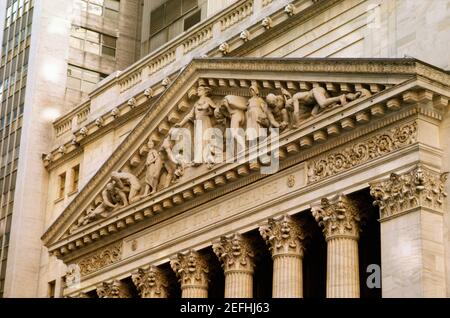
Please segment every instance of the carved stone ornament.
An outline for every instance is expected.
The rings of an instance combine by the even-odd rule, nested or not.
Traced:
[[[65,154],[67,150],[65,146],[60,146],[58,149],[58,153],[61,154]]]
[[[249,41],[250,37],[250,32],[247,30],[245,30],[241,32],[240,35],[240,39],[241,39],[245,42]]]
[[[137,105],[137,102],[135,98],[130,98],[132,99],[129,99],[127,103],[128,105],[129,106],[133,108]]]
[[[420,164],[405,173],[401,174],[392,173],[388,179],[383,180],[376,182],[370,184],[370,193],[374,199],[374,205],[379,206],[381,219],[401,214],[418,207],[425,207],[442,212],[444,208],[444,204],[447,194],[445,191],[445,186],[448,176],[448,172],[444,173],[438,173]]]
[[[267,17],[262,20],[261,24],[264,28],[268,30],[268,29],[272,28],[273,22],[271,18],[269,17]]]
[[[413,122],[400,126],[389,129],[366,140],[357,143],[340,150],[331,152],[331,153],[313,160],[308,163],[308,183],[316,182],[327,177],[330,177],[371,160],[384,156],[394,151],[415,143],[417,139],[417,123]]]
[[[212,247],[214,252],[222,263],[225,272],[236,270],[241,271],[243,270],[253,272],[254,264],[254,255],[253,248],[248,240],[240,234],[231,234],[233,235],[225,236],[221,237],[218,241],[214,242]]]
[[[105,248],[96,251],[92,254],[85,257],[78,261],[79,272],[82,277],[97,271],[105,267],[115,263],[122,259],[122,244],[123,243],[120,242],[110,245]]]
[[[142,298],[167,298],[168,294],[168,280],[164,272],[155,266],[150,266],[150,267],[138,269],[135,273],[132,274],[132,280],[139,292]]]
[[[168,88],[170,86],[171,82],[170,78],[165,78],[162,82],[162,86],[166,88]]]
[[[99,298],[131,298],[131,294],[129,290],[129,287],[124,283],[118,280],[114,280],[109,282],[104,282],[99,286],[97,288],[97,293]]]
[[[284,215],[277,218],[270,218],[266,225],[261,226],[259,229],[260,234],[267,244],[273,256],[291,254],[299,255],[302,256],[304,249],[304,241],[309,235],[305,228],[304,222],[295,221],[288,215]]]
[[[144,95],[145,96],[148,98],[152,98],[154,94],[154,92],[152,88],[149,88],[145,90]]]
[[[179,253],[171,259],[170,264],[171,267],[177,276],[180,280],[182,286],[187,285],[191,285],[208,286],[208,277],[209,269],[208,264],[203,256],[193,250],[191,250],[186,253]]]
[[[220,43],[219,50],[223,55],[227,55],[230,51],[230,47],[228,43],[226,42],[225,42],[221,44]]]
[[[82,127],[79,132],[82,137],[86,137],[88,135],[88,131],[87,127]]]
[[[293,16],[294,14],[294,10],[295,8],[293,4],[289,4],[285,6],[284,11],[288,16]]]
[[[120,112],[119,108],[115,108],[111,111],[111,115],[115,118],[119,117],[120,116]]]
[[[100,128],[101,127],[104,125],[104,120],[101,116],[100,118],[97,118],[95,122],[96,126]]]
[[[358,207],[354,201],[350,199],[345,195],[339,195],[330,200],[326,198],[322,199],[320,204],[311,207],[312,214],[320,226],[323,227],[323,232],[327,240],[338,237],[345,237],[357,239],[359,238],[360,226],[361,218]]]

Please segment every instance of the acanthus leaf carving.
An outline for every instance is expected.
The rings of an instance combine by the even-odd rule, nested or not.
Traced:
[[[222,263],[225,272],[236,270],[240,270],[253,271],[254,265],[254,257],[255,255],[251,244],[248,239],[244,237],[240,234],[231,234],[233,235],[225,236],[221,237],[218,241],[214,242],[212,247],[214,252]]]
[[[186,285],[208,286],[208,279],[209,267],[205,257],[196,251],[191,250],[184,253],[179,253],[171,258],[170,265],[176,275],[180,280],[182,287]]]
[[[147,268],[139,268],[136,272],[132,274],[132,280],[139,292],[142,298],[168,298],[168,280],[165,273],[156,266],[150,266]]]
[[[448,177],[448,173],[438,173],[419,163],[417,166],[403,174],[392,173],[388,179],[377,182],[370,183],[371,188],[370,192],[374,200],[374,205],[379,207],[381,219],[397,215],[417,207],[427,207],[439,211],[443,211],[444,204],[444,200],[447,196],[445,189],[445,184]]]
[[[338,195],[332,199],[322,198],[321,203],[311,207],[311,211],[313,216],[321,227],[323,227],[323,231],[324,235],[327,240],[337,237],[346,237],[358,239],[359,235],[362,216],[360,213],[357,203],[345,195]]]
[[[310,234],[306,227],[305,222],[293,220],[291,216],[287,215],[276,218],[270,218],[267,223],[259,228],[259,232],[266,243],[268,245],[273,257],[277,256],[277,255],[292,254],[303,256],[305,240]]]
[[[122,243],[118,242],[108,246],[95,252],[94,253],[83,258],[79,261],[77,263],[79,269],[79,273],[82,277],[86,276],[103,268],[110,265],[114,264],[122,259]],[[69,273],[72,275],[74,273]]]
[[[114,280],[109,282],[104,282],[100,285],[97,288],[97,294],[99,298],[131,298],[131,294],[129,288],[124,282],[118,280]]]
[[[359,165],[367,161],[375,159],[416,142],[417,138],[417,123],[414,122],[392,128],[363,141],[345,148],[339,151],[335,151],[327,155],[311,161],[308,165],[308,179],[309,183],[316,182],[327,177],[330,177]]]

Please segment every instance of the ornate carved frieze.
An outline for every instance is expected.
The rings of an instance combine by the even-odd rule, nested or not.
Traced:
[[[104,282],[99,286],[97,288],[97,294],[99,298],[131,298],[131,294],[128,285],[127,285],[121,281],[117,280],[115,280],[108,282]]]
[[[77,263],[80,270],[80,274],[82,277],[92,273],[112,264],[116,263],[122,259],[122,242],[118,242],[96,251],[92,254],[88,256],[83,258]]]
[[[275,218],[270,218],[267,223],[259,228],[259,231],[262,237],[268,245],[273,257],[278,255],[293,254],[302,256],[304,249],[304,242],[308,235],[304,222],[293,220],[291,216],[287,215]]]
[[[413,122],[400,126],[392,128],[381,133],[342,149],[338,151],[334,151],[326,155],[313,160],[308,165],[308,183],[316,182],[325,178],[333,176],[369,161],[386,155],[397,150],[417,142],[417,123]]]
[[[445,184],[448,177],[448,173],[439,173],[420,164],[403,174],[391,173],[390,178],[369,184],[371,188],[370,192],[375,201],[373,204],[379,206],[381,219],[390,217],[404,213],[416,207],[425,207],[442,212],[444,208],[445,199],[447,196],[445,189]]]
[[[225,272],[234,271],[248,271],[252,272],[254,267],[254,253],[253,248],[251,244],[247,238],[245,238],[240,234],[231,234],[233,235],[225,236],[221,237],[218,241],[214,242],[212,247],[214,252],[222,263]]]
[[[173,270],[177,276],[180,280],[182,287],[187,285],[206,286],[208,285],[208,279],[209,267],[207,262],[205,258],[200,254],[197,251],[191,250],[185,253],[179,253],[170,259],[170,265]]]
[[[357,239],[359,238],[361,215],[356,202],[345,195],[339,195],[331,199],[323,198],[320,204],[311,207],[312,214],[320,226],[323,227],[323,232],[326,239],[327,240],[337,237],[347,237]]]
[[[168,298],[168,280],[165,273],[156,266],[150,266],[146,268],[139,268],[136,272],[132,274],[132,279],[142,298]]]

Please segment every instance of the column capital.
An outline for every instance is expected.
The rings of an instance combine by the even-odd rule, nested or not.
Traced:
[[[119,280],[112,280],[114,281],[104,282],[100,285],[97,288],[97,293],[99,298],[131,298],[131,295],[128,286],[124,283]]]
[[[359,211],[356,202],[341,194],[331,199],[323,198],[320,204],[311,207],[312,214],[320,226],[323,226],[323,230],[326,240],[337,237],[345,237],[359,239],[360,225],[361,220]]]
[[[259,227],[259,231],[262,237],[268,245],[273,257],[280,255],[292,254],[295,255],[303,256],[304,246],[304,241],[309,234],[305,231],[305,224],[301,221],[295,221],[290,215],[284,215],[276,218],[272,218],[268,219],[267,223]]]
[[[242,271],[253,272],[254,264],[254,255],[253,248],[250,243],[248,239],[244,238],[241,234],[233,234],[226,236],[222,236],[218,241],[214,242],[212,247],[214,252],[222,263],[225,272],[238,271]]]
[[[167,278],[164,272],[157,267],[152,265],[144,268],[140,268],[132,274],[132,280],[139,292],[142,298],[166,298],[168,295],[168,286],[169,286]]]
[[[444,173],[439,173],[426,167],[421,164],[419,164],[410,170],[402,174],[391,173],[390,177],[376,182],[370,183],[370,193],[374,200],[374,205],[379,206],[381,220],[406,213],[412,209],[419,207],[426,207],[443,213],[444,198],[448,196],[445,190],[445,186],[448,176],[448,172]]]
[[[182,287],[186,285],[208,286],[208,279],[209,267],[207,262],[204,257],[198,251],[190,250],[184,253],[179,253],[171,258],[170,265],[173,270],[177,276],[180,280]]]

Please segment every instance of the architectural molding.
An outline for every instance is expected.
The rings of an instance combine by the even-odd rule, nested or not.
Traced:
[[[87,256],[76,262],[80,269],[80,273],[81,277],[88,275],[103,268],[115,263],[122,259],[122,243],[121,241],[103,248],[102,248]]]
[[[444,204],[447,194],[445,187],[449,172],[439,173],[429,168],[422,164],[418,165],[406,172],[401,174],[391,173],[390,177],[370,184],[370,193],[374,199],[374,205],[378,206],[380,210],[380,219],[383,221],[403,214],[413,210],[419,207],[424,207],[442,213],[444,212]]]

